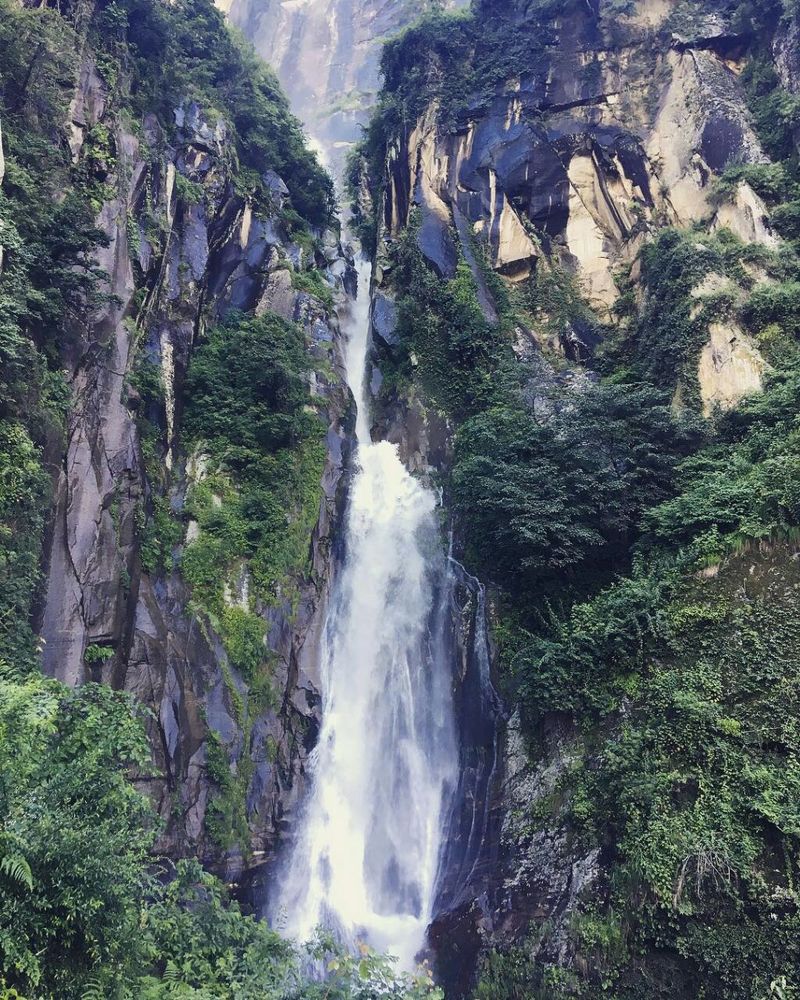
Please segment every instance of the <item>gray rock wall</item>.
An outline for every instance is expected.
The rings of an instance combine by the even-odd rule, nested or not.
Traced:
[[[265,859],[301,788],[303,767],[318,720],[314,654],[332,566],[332,537],[341,512],[343,475],[347,464],[350,397],[344,385],[337,322],[317,299],[293,289],[287,263],[298,263],[304,251],[285,236],[279,215],[286,186],[274,175],[274,215],[260,218],[235,189],[235,169],[224,122],[213,124],[196,104],[175,108],[175,130],[167,138],[153,117],[134,136],[109,112],[103,84],[87,50],[70,112],[73,156],[78,159],[87,131],[99,121],[111,130],[115,155],[107,189],[116,193],[102,205],[97,222],[110,240],[96,262],[107,274],[108,301],[95,315],[67,358],[73,397],[47,549],[47,578],[40,623],[45,671],[72,686],[94,678],[130,692],[149,709],[155,774],[141,778],[165,824],[158,848],[174,856],[194,853],[232,879]],[[202,614],[194,610],[179,569],[180,544],[171,571],[151,574],[141,565],[142,522],[158,490],[178,512],[203,459],[182,452],[181,423],[184,378],[194,344],[205,328],[232,310],[274,311],[305,329],[316,407],[329,426],[319,521],[310,543],[313,578],[300,581],[298,601],[263,610],[279,703],[247,719],[246,684],[229,665],[222,643]],[[234,777],[245,772],[249,842],[223,848],[208,836],[208,806],[218,791],[207,769],[207,746],[211,729],[225,748]],[[131,372],[141,352],[160,367],[165,399],[151,418],[159,430],[155,464],[146,469]],[[351,266],[334,239],[323,264],[333,282]]]

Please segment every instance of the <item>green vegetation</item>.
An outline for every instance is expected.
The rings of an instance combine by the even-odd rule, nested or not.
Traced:
[[[432,401],[444,412],[462,418],[520,391],[508,331],[485,320],[478,301],[473,277],[466,262],[461,260],[452,281],[442,282],[428,265],[417,244],[418,221],[415,217],[398,242],[393,255],[393,283],[402,292],[398,304],[398,334],[400,343],[389,364],[387,388],[417,377]]]
[[[313,269],[302,271],[292,271],[291,275],[293,287],[314,296],[322,302],[326,309],[332,310],[334,305],[334,297],[332,287],[327,284],[319,270]]]
[[[40,539],[44,524],[44,509],[49,496],[49,481],[42,469],[40,454],[24,426],[20,423],[0,420],[0,663],[6,661],[32,668],[35,662],[35,642],[30,623],[30,611],[39,577]]]
[[[148,804],[126,779],[129,767],[146,774],[150,753],[143,727],[130,699],[93,683],[74,690],[33,675],[20,682],[5,667],[0,676],[0,995],[7,1000],[163,1000],[176,997],[205,1000],[367,1000],[379,995],[394,1000],[442,1000],[424,970],[418,977],[396,976],[387,960],[366,950],[357,960],[341,954],[329,941],[314,942],[310,949],[330,969],[327,982],[309,982],[301,970],[301,955],[263,923],[243,914],[216,879],[202,871],[197,862],[180,862],[176,868],[154,866],[149,855],[156,827]]]
[[[572,5],[571,0],[536,0],[522,8],[512,0],[477,3],[472,10],[450,14],[433,10],[384,47],[381,64],[384,80],[376,121],[371,127],[384,129],[388,135],[416,120],[432,101],[438,102],[443,125],[455,124],[466,109],[488,104],[502,87],[524,69],[530,73],[542,64],[542,58],[553,38],[550,21]]]
[[[624,295],[616,307],[620,328],[609,336],[598,355],[598,366],[602,372],[619,378],[621,370],[665,388],[678,389],[682,407],[700,410],[700,392],[697,373],[700,354],[708,340],[711,323],[737,324],[752,334],[765,357],[783,366],[798,355],[794,340],[800,328],[800,299],[799,295],[800,261],[794,248],[786,244],[776,251],[754,244],[745,244],[725,229],[710,235],[699,227],[689,230],[663,228],[641,252],[642,278],[647,294],[644,310],[627,312],[630,302]],[[720,190],[727,190],[751,175],[736,168],[727,173]]]
[[[792,532],[800,523],[800,509],[797,477],[800,459],[797,413],[800,371],[793,368],[771,378],[764,394],[747,399],[739,409],[721,418],[713,444],[686,461],[681,468],[681,490],[678,496],[647,513],[646,525],[658,541],[675,548],[692,544],[707,546],[712,538],[718,556],[749,543],[778,537],[781,533]]]
[[[150,754],[141,724],[133,717],[130,702],[105,687],[90,684],[72,691],[34,675],[20,683],[6,669],[0,676],[0,973],[24,995],[43,999],[81,997],[92,968],[113,970],[124,966],[138,920],[138,903],[143,889],[146,854],[152,840],[147,804],[126,780],[128,766],[146,767]]]
[[[778,164],[793,160],[796,154],[791,132],[800,122],[800,102],[796,96],[791,95],[781,88],[774,66],[768,56],[756,54],[749,62],[745,72],[744,81],[748,91],[750,107],[753,114],[760,141],[770,158]]]
[[[469,118],[492,103],[504,86],[520,74],[546,72],[548,53],[555,41],[552,18],[578,7],[579,0],[531,0],[522,4],[514,0],[478,0],[462,11],[444,12],[440,3],[432,2],[421,18],[383,46],[381,64],[383,87],[361,144],[348,163],[347,188],[356,204],[353,221],[364,246],[371,249],[375,246],[376,220],[365,218],[355,198],[363,172],[369,177],[374,205],[380,204],[384,178],[385,152],[393,141],[408,134],[428,108],[434,106],[441,128],[449,129],[464,125]]]
[[[681,958],[687,982],[701,982],[710,995],[726,998],[769,996],[770,983],[781,975],[793,984],[800,956],[797,949],[798,909],[794,888],[798,872],[798,827],[795,806],[799,773],[795,749],[796,695],[800,664],[796,661],[798,579],[789,548],[780,544],[732,558],[716,578],[687,577],[674,567],[655,564],[573,609],[567,619],[519,651],[515,670],[531,732],[550,710],[570,711],[579,725],[580,763],[563,779],[568,821],[578,839],[605,847],[608,878],[572,927],[576,945],[594,972],[562,996],[592,996],[601,985],[619,1000],[674,996],[676,967],[647,961],[655,948]],[[598,932],[614,914],[613,937]]]
[[[84,658],[85,662],[91,664],[102,663],[113,657],[114,653],[113,647],[96,644],[91,644],[86,649],[84,653]]]
[[[211,730],[207,737],[207,774],[217,790],[209,804],[209,812],[206,818],[206,827],[214,842],[224,849],[229,849],[238,844],[247,845],[249,838],[246,811],[246,792],[252,769],[250,759],[245,754],[238,763],[236,774],[232,771],[228,753],[217,733]],[[263,635],[260,641],[263,647]]]
[[[235,317],[212,331],[194,354],[187,380],[186,436],[196,449],[207,454],[211,468],[190,490],[186,512],[197,520],[201,536],[184,553],[183,572],[203,607],[218,618],[223,619],[223,584],[246,561],[257,595],[266,602],[280,598],[286,585],[307,567],[310,533],[318,514],[324,457],[322,420],[308,404],[308,360],[303,333],[298,327],[270,314],[257,319]],[[249,646],[243,636],[240,647]]]
[[[167,135],[174,134],[176,108],[191,114],[190,101],[201,103],[205,120],[226,122],[226,155],[257,211],[272,207],[267,169],[286,175],[292,201],[283,208],[288,225],[299,232],[332,223],[334,206],[331,181],[317,162],[272,73],[227,28],[211,0],[187,0],[174,5],[155,0],[122,0],[98,5],[87,23],[81,4],[29,9],[9,0],[0,0],[0,102],[6,170],[1,191],[3,263],[0,278],[0,450],[15,480],[0,488],[0,529],[5,539],[0,567],[0,632],[4,654],[17,663],[35,661],[34,639],[28,623],[38,584],[39,543],[44,523],[49,478],[40,469],[44,453],[52,463],[61,449],[59,439],[69,400],[62,361],[79,344],[89,316],[105,295],[93,255],[108,240],[93,221],[109,194],[107,179],[116,159],[114,123],[156,113]],[[84,38],[95,50],[98,68],[110,91],[105,119],[87,130],[78,162],[73,165],[64,132]],[[164,573],[172,567],[172,554],[182,535],[157,476],[156,487],[139,522],[143,566],[150,572]],[[143,445],[151,474],[157,467],[156,385],[143,387]],[[188,204],[199,199],[198,186],[178,175],[178,193]],[[128,230],[138,238],[138,224],[129,218]]]
[[[676,420],[662,395],[649,386],[602,384],[570,396],[556,394],[551,402],[556,416],[544,422],[520,408],[498,406],[464,423],[458,431],[452,481],[453,503],[467,531],[474,559],[484,573],[506,587],[545,588],[552,599],[554,588],[570,589],[579,577],[582,587],[623,566],[630,546],[636,536],[643,511],[674,492],[678,459],[688,452],[698,433],[691,423]]]
[[[497,325],[485,319],[470,264],[461,258],[451,281],[440,281],[417,248],[417,219],[392,249],[388,278],[399,292],[399,339],[386,364],[385,393],[416,389],[458,428],[445,492],[464,541],[464,559],[491,584],[504,694],[519,711],[531,757],[546,753],[544,724],[556,715],[571,733],[570,762],[554,791],[530,804],[530,828],[565,830],[577,855],[599,847],[602,875],[563,932],[576,960],[570,969],[532,959],[524,943],[484,956],[475,1000],[558,998],[767,1000],[800,992],[800,764],[798,760],[800,463],[800,189],[795,142],[800,104],[780,87],[767,50],[754,56],[743,74],[756,126],[773,163],[734,166],[717,182],[716,197],[726,199],[746,180],[766,202],[784,245],[777,252],[744,245],[726,232],[664,230],[642,252],[642,312],[629,288],[592,372],[568,385],[516,360],[512,347],[516,327],[529,327],[553,344],[569,322],[601,330],[566,273],[553,264],[510,289],[482,266],[501,315]],[[190,861],[171,869],[151,856],[157,822],[128,777],[148,778],[149,754],[140,719],[127,698],[91,684],[73,692],[38,676],[32,620],[50,478],[70,397],[62,372],[103,292],[94,254],[106,239],[93,222],[109,191],[117,154],[114,123],[155,113],[169,142],[196,100],[206,127],[221,129],[232,184],[260,213],[273,209],[269,170],[282,174],[291,192],[281,222],[305,251],[333,217],[332,191],[269,71],[227,30],[210,0],[113,0],[96,5],[87,26],[78,5],[31,9],[0,0],[0,100],[7,168],[0,199],[4,253],[0,303],[0,997],[33,1000],[211,1000],[314,1000],[440,997],[427,976],[397,978],[381,957],[340,955],[329,940],[310,945],[329,973],[326,983],[307,982],[297,950],[230,902],[222,885]],[[199,614],[224,640],[228,694],[247,749],[254,710],[273,696],[263,605],[291,603],[308,563],[310,536],[319,511],[324,427],[309,392],[309,359],[301,329],[268,315],[230,318],[201,335],[188,371],[181,429],[192,484],[182,513],[157,466],[164,388],[158,367],[141,349],[129,381],[152,488],[137,522],[143,569],[155,575],[181,568]],[[569,12],[571,0],[484,0],[467,13],[446,16],[437,6],[384,50],[384,95],[360,153],[377,181],[388,142],[404,133],[433,102],[445,130],[488,105],[513,76],[546,68],[552,14]],[[701,421],[695,368],[711,322],[722,318],[746,327],[772,365],[764,392],[728,414]],[[246,848],[249,837],[246,797],[253,764],[212,731],[207,737],[208,835],[221,849]],[[74,165],[63,132],[85,33],[109,92],[109,119],[88,130]],[[745,34],[778,16],[777,6],[733,2],[725,7]],[[331,306],[331,291],[315,269],[292,272],[293,285]],[[200,204],[204,188],[179,175],[175,187],[183,205]],[[97,669],[115,653],[112,645],[92,644],[83,659]],[[615,18],[631,12],[630,0],[611,0],[602,13]],[[374,244],[376,221],[355,214],[360,233]],[[139,246],[139,219],[126,219],[131,248]],[[692,5],[678,4],[676,17],[694,19]]]
[[[319,512],[324,455],[322,422],[308,400],[308,357],[302,329],[269,313],[256,319],[236,315],[211,331],[195,350],[187,377],[187,402],[184,424],[187,446],[193,449],[196,470],[184,510],[198,530],[183,552],[180,571],[191,588],[194,607],[206,616],[223,641],[230,664],[248,684],[248,696],[244,698],[227,666],[225,680],[243,736],[243,746],[248,747],[253,712],[274,703],[265,621],[257,612],[260,604],[293,600],[298,579],[308,570],[311,534]],[[208,772],[215,789],[205,823],[210,837],[223,849],[249,844],[246,799],[253,766],[246,752],[232,765],[229,750],[212,730],[207,738]]]

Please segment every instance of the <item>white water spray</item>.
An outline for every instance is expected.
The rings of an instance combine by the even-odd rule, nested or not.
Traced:
[[[312,756],[312,788],[281,888],[278,911],[288,934],[300,941],[309,939],[320,924],[333,930],[352,946],[360,940],[398,957],[402,968],[412,969],[432,915],[442,839],[458,774],[458,753],[452,714],[452,676],[447,654],[446,623],[449,613],[450,579],[437,528],[435,495],[408,474],[393,444],[371,442],[364,384],[368,344],[370,267],[363,261],[359,266],[359,294],[343,324],[348,335],[347,378],[357,404],[358,468],[352,484],[346,534],[346,560],[335,582],[322,650],[323,720],[318,744]]]

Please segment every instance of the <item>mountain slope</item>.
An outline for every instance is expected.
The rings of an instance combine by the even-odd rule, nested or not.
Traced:
[[[439,470],[466,564],[491,584],[498,679],[506,701],[504,773],[494,783],[501,862],[477,871],[471,893],[447,905],[431,931],[439,974],[451,996],[763,997],[797,989],[797,898],[795,602],[797,352],[793,303],[798,271],[794,226],[797,27],[794,11],[780,5],[532,2],[477,3],[469,16],[432,15],[385,48],[385,86],[362,148],[361,191],[368,177],[373,207],[360,201],[360,232],[376,253],[375,329],[379,428]],[[432,452],[424,442],[442,430],[452,444]]]

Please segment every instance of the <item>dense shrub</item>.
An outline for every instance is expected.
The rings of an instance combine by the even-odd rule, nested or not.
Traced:
[[[468,421],[459,429],[452,479],[453,503],[465,526],[471,546],[483,572],[504,586],[538,588],[547,580],[549,586],[569,587],[579,573],[584,586],[593,575],[611,570],[637,536],[642,512],[673,492],[677,459],[690,447],[692,429],[677,422],[659,394],[647,387],[600,385],[560,401],[557,416],[543,423],[521,410],[495,408]]]
[[[316,420],[304,411],[308,397],[307,379],[303,378],[308,368],[304,337],[300,328],[270,313],[256,319],[234,315],[223,325],[212,330],[193,356],[187,382],[187,409],[185,419],[185,434],[189,440],[204,439],[231,466],[246,465],[255,453],[292,447],[318,428]]]
[[[519,393],[519,377],[515,368],[510,338],[504,329],[488,322],[481,309],[472,272],[464,260],[459,261],[453,279],[441,281],[424,257],[417,242],[419,219],[415,216],[395,249],[395,271],[392,279],[401,293],[398,305],[398,348],[386,362],[389,373],[406,380],[417,378],[422,382],[428,395],[441,410],[459,419],[463,419],[504,399],[515,398]]]
[[[184,573],[208,605],[222,609],[215,603],[227,568],[238,559],[247,559],[259,592],[264,598],[275,594],[274,588],[303,567],[308,557],[310,532],[318,513],[324,450],[322,444],[323,428],[320,418],[308,406],[308,362],[303,334],[298,327],[271,314],[257,319],[234,318],[211,331],[206,341],[197,348],[188,372],[185,426],[188,441],[211,457],[217,473],[200,481],[189,493],[188,512],[198,520],[202,537],[188,549],[184,559]]]
[[[745,400],[738,409],[721,420],[716,442],[684,462],[680,469],[681,488],[676,497],[651,510],[646,517],[647,526],[659,542],[675,547],[695,542],[712,545],[707,555],[719,555],[726,549],[744,542],[770,538],[783,531],[800,525],[800,462],[798,412],[800,401],[800,373],[794,369],[772,377],[765,393]]]
[[[73,691],[36,676],[18,684],[5,672],[0,675],[0,972],[24,994],[46,1000],[81,997],[92,970],[125,966],[145,882],[144,865],[151,839],[146,802],[128,783],[125,770],[131,765],[145,765],[150,755],[142,726],[132,715],[130,702],[107,688],[91,684]]]
[[[39,577],[39,542],[44,523],[44,509],[49,496],[49,480],[41,467],[40,455],[22,424],[0,421],[0,665],[4,662],[15,664],[19,668],[32,668],[34,664],[34,638],[29,619],[30,611]]]

